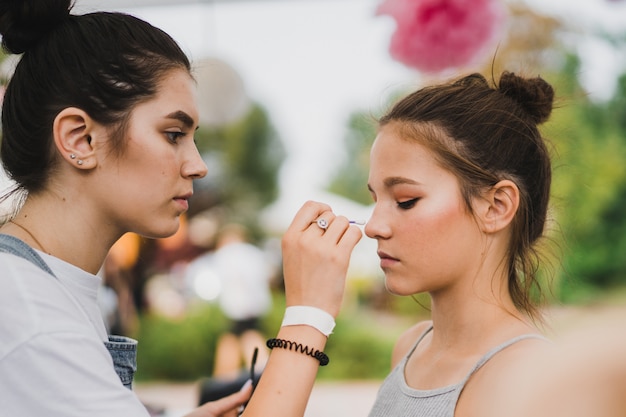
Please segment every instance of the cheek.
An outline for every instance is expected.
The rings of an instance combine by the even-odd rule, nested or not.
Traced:
[[[411,258],[415,256],[411,262],[418,262],[414,266],[428,276],[437,271],[441,271],[443,266],[451,263],[455,263],[454,259],[458,256],[462,258],[468,256],[480,246],[475,237],[475,231],[470,230],[474,225],[473,221],[466,212],[463,206],[455,204],[441,204],[430,207],[415,218],[413,224],[406,232],[404,242]]]
[[[454,230],[458,229],[459,223],[466,220],[468,216],[461,202],[457,200],[451,200],[444,199],[440,200],[434,200],[423,206],[417,223],[418,231],[420,230],[432,238],[447,238],[449,232],[454,233]]]

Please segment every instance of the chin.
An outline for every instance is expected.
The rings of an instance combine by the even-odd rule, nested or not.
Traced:
[[[166,238],[173,236],[179,230],[180,226],[178,219],[175,223],[173,223],[167,227],[164,227],[164,222],[158,225],[162,227],[149,229],[142,232],[137,233],[147,238],[155,239],[159,239]]]
[[[412,288],[407,288],[407,286],[401,284],[406,284],[406,282],[393,282],[393,280],[385,279],[385,287],[387,291],[391,294],[398,296],[409,296],[417,294],[424,291],[422,290],[424,289],[411,287]]]
[[[390,283],[387,279],[385,282],[385,287],[386,289],[390,294],[399,296],[404,295],[397,287],[391,284]]]

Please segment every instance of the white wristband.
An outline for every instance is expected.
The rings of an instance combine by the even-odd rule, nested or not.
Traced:
[[[306,325],[313,327],[328,337],[332,332],[335,326],[335,321],[332,315],[321,309],[309,306],[291,306],[286,308],[284,317],[281,326]]]

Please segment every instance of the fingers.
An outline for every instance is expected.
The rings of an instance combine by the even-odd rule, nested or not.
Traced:
[[[184,417],[229,417],[238,415],[238,411],[239,407],[248,401],[252,393],[252,385],[251,381],[247,381],[240,391],[215,401],[208,402],[199,407]]]
[[[282,241],[285,287],[288,305],[306,305],[321,308],[334,316],[338,314],[345,288],[345,281],[351,253],[355,246],[361,238],[363,232],[356,226],[351,224],[345,216],[336,216],[326,204],[307,201],[298,212],[290,227],[284,235]]]
[[[292,222],[289,229],[293,229],[303,231],[310,227],[313,220],[317,220],[324,212],[328,212],[332,214],[331,208],[327,204],[311,201],[307,201],[300,209],[297,213]]]
[[[325,230],[323,230],[323,238],[334,241],[341,246],[345,246],[351,250],[361,238],[362,234],[359,228],[350,224],[350,222],[345,216],[335,216],[333,215],[331,219],[327,221],[328,224]],[[319,227],[315,222],[313,225]],[[343,241],[343,239],[348,239],[347,241]],[[357,237],[356,241],[353,240]],[[326,217],[324,217],[325,221]]]

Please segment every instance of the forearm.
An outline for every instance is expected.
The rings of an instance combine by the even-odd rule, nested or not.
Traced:
[[[309,352],[324,351],[327,339],[326,333],[332,331],[334,320],[340,309],[345,287],[346,274],[352,250],[362,236],[361,231],[355,226],[351,226],[347,218],[334,215],[327,205],[308,201],[299,211],[282,239],[284,278],[287,310],[285,320],[276,337],[308,348]],[[244,417],[299,417],[303,416],[320,364],[318,359],[291,347],[291,350],[279,347],[273,349],[262,375],[261,380],[243,414]],[[324,219],[326,228],[317,225],[317,219]]]
[[[253,396],[243,414],[244,417],[266,416],[281,417],[294,417],[303,416],[320,364],[318,360],[306,354],[294,349],[274,348],[271,353],[265,369]],[[322,333],[310,326],[283,326],[276,337],[306,346],[310,349],[322,351],[326,344],[327,338]]]

